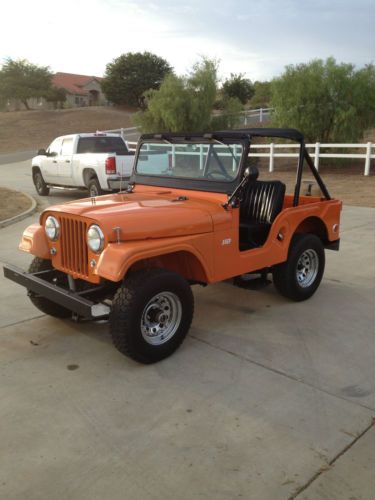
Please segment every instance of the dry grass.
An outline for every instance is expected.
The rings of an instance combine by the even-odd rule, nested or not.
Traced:
[[[10,218],[25,211],[30,207],[30,199],[23,194],[19,192],[0,187],[0,222]]]
[[[55,137],[71,133],[86,132],[92,132],[98,130],[114,129],[122,127],[132,127],[132,112],[117,109],[110,107],[91,107],[62,110],[48,111],[43,110],[10,112],[0,112],[0,153],[7,153],[32,150],[36,150],[42,147],[46,147]]]

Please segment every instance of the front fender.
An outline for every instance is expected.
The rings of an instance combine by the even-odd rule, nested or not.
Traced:
[[[45,234],[44,229],[41,225],[37,224],[32,224],[25,229],[22,236],[19,246],[20,250],[31,254],[44,259],[50,259],[49,248],[47,238]]]
[[[195,258],[197,263],[201,266],[203,273],[206,279],[201,281],[211,282],[213,275],[213,261],[207,261],[203,255],[207,255],[211,256],[212,251],[205,252],[205,249],[212,245],[212,240],[211,235],[196,235],[196,237],[191,237],[165,238],[161,239],[112,243],[108,244],[100,256],[97,266],[95,274],[103,278],[116,282],[121,281],[129,270],[135,263],[145,260],[164,256],[168,254],[175,254],[181,252],[186,252]]]

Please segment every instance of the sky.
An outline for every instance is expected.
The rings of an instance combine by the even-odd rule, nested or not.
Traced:
[[[106,64],[126,52],[150,51],[168,60],[178,74],[184,74],[203,56],[220,60],[219,73],[221,79],[229,78],[230,73],[242,73],[253,81],[270,79],[282,73],[285,65],[306,62],[312,59],[333,56],[340,62],[351,62],[359,66],[375,61],[375,0],[191,0],[185,3],[174,0],[147,1],[117,0],[8,0],[0,5],[0,64],[8,57],[13,59],[24,58],[35,64],[49,66],[51,70],[99,76],[103,76]]]

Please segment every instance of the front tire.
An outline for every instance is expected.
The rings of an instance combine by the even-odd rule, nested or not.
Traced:
[[[297,234],[292,239],[290,246],[288,258],[286,262],[274,267],[273,272],[273,281],[276,288],[282,295],[295,301],[302,301],[311,297],[315,292],[319,286],[323,276],[325,264],[325,257],[324,248],[320,238],[312,234]]]
[[[37,192],[40,196],[48,196],[50,191],[49,187],[48,187],[43,178],[42,174],[39,169],[33,174],[33,180],[35,188]]]
[[[41,296],[36,295],[32,292],[29,292],[29,297],[32,303],[42,312],[48,315],[59,318],[67,318],[72,316],[71,311]],[[31,263],[29,269],[29,273],[34,273],[42,271],[52,270],[53,268],[50,260],[42,259],[36,256]],[[61,286],[67,285],[67,278],[65,274],[61,272],[57,272],[53,280],[54,283]]]
[[[173,272],[162,269],[149,269],[136,272],[124,281],[115,294],[109,318],[110,330],[114,345],[121,353],[139,362],[147,364],[157,362],[171,355],[182,343],[190,327],[194,309],[194,301],[190,286],[184,278]]]

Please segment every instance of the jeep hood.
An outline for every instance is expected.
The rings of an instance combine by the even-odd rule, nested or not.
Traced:
[[[120,227],[120,239],[123,241],[199,234],[213,231],[213,216],[215,212],[221,213],[225,212],[219,199],[189,198],[185,200],[179,198],[181,192],[174,192],[170,190],[153,191],[116,194],[79,200],[51,207],[45,211],[79,216],[89,219],[99,224],[109,241],[115,241],[117,237],[114,228]]]

